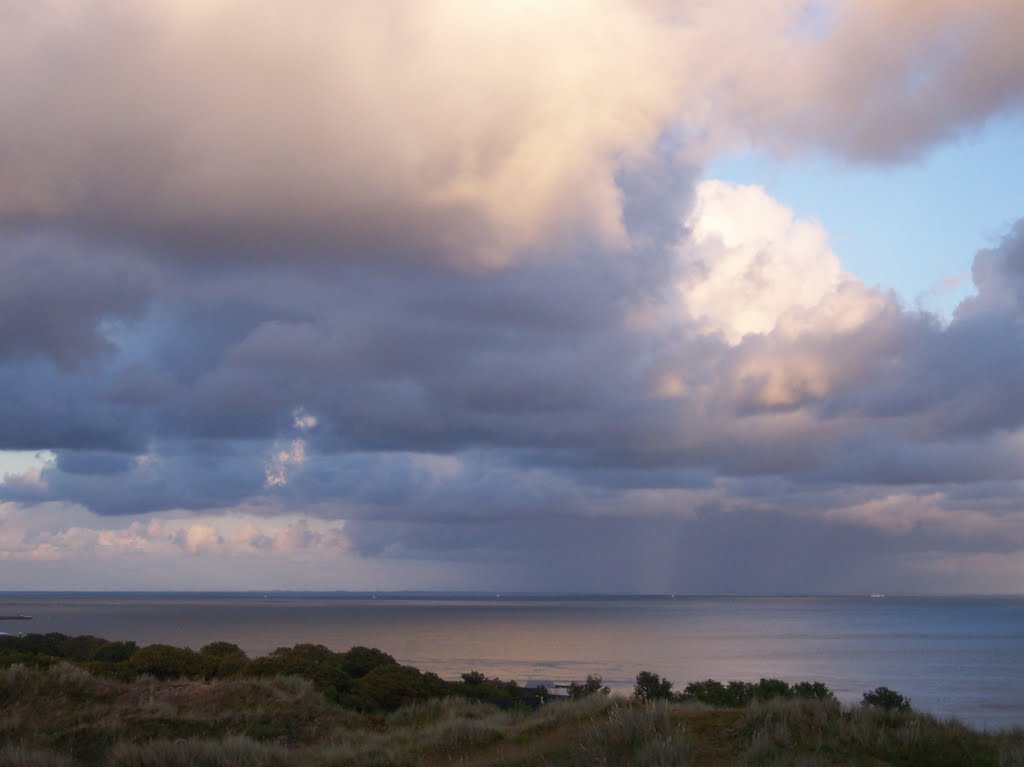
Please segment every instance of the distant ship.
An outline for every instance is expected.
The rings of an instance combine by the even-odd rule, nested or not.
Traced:
[[[879,593],[875,592],[877,593],[872,593],[870,594],[870,598],[885,598],[885,594],[883,593]]]

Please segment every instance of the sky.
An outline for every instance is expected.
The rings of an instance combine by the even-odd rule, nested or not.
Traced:
[[[266,0],[11,0],[0,5],[0,577],[5,589],[220,590],[444,590],[663,593],[1024,593],[1024,96],[1023,5],[1017,0],[720,0],[394,0]]]

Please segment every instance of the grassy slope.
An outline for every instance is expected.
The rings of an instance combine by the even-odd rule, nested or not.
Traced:
[[[990,735],[918,714],[891,714],[813,701],[776,701],[737,710],[713,709],[696,704],[641,704],[596,696],[577,703],[551,704],[536,712],[504,712],[487,705],[454,699],[413,704],[388,715],[361,715],[331,704],[306,681],[290,678],[205,682],[159,682],[145,678],[128,684],[95,677],[76,667],[61,665],[45,671],[14,667],[0,672],[0,766],[41,767],[102,764],[117,767],[254,767],[284,765],[557,765],[774,765],[778,764],[951,765],[1024,765],[1024,730]]]

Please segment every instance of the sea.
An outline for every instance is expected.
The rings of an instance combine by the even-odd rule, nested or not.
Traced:
[[[762,677],[825,682],[844,703],[856,703],[864,692],[884,685],[911,698],[916,709],[990,730],[1024,726],[1024,597],[794,596],[779,597],[450,594],[284,593],[0,593],[0,616],[29,615],[32,621],[0,620],[0,632],[85,634],[146,644],[165,643],[197,649],[214,640],[233,642],[254,656],[299,643],[321,644],[338,651],[359,645],[381,648],[403,662],[453,680],[471,670],[525,684],[533,680],[559,684],[597,674],[616,692],[628,694],[637,673],[647,669],[671,680],[680,691],[688,682],[708,679],[756,681]]]

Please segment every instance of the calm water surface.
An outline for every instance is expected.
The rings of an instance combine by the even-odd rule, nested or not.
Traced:
[[[216,639],[234,642],[251,654],[264,654],[279,646],[311,641],[340,651],[354,645],[378,646],[402,661],[453,679],[469,669],[521,682],[542,678],[562,682],[598,673],[617,691],[628,692],[637,672],[647,669],[664,675],[681,688],[688,681],[710,678],[755,681],[763,676],[824,681],[846,702],[858,700],[863,691],[883,684],[910,696],[917,708],[991,728],[1024,725],[1024,598],[690,597],[377,598],[329,595],[216,595],[0,594],[0,614],[32,614],[32,622],[0,622],[0,630],[86,634],[145,643],[161,642],[197,648]]]

